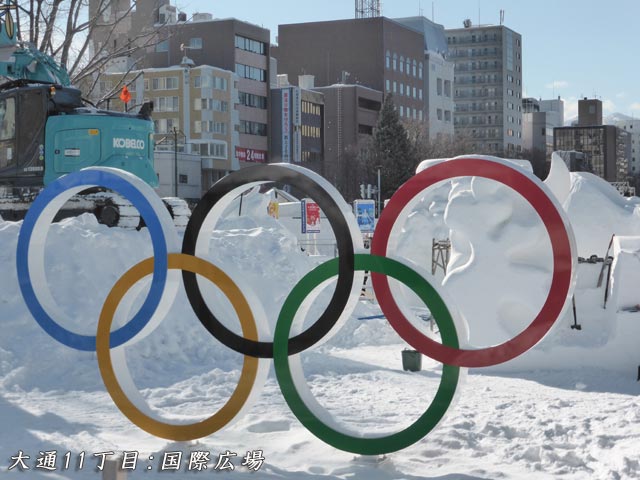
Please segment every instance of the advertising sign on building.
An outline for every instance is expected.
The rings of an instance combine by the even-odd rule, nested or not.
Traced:
[[[302,132],[301,111],[301,93],[300,88],[294,88],[292,91],[292,126],[293,124],[292,133],[292,156],[295,163],[301,162],[302,153],[302,145],[301,147],[302,140],[301,136]]]
[[[282,110],[281,114],[282,120],[282,162],[287,163],[291,163],[291,112],[290,107],[291,89],[285,87],[282,91]]]
[[[308,199],[303,199],[301,202],[301,230],[303,234],[308,233],[320,233],[320,209],[317,203]]]
[[[255,149],[240,147],[236,147],[235,151],[236,153],[236,157],[238,160],[248,162],[265,163],[267,159],[267,152],[263,150],[259,150]]]
[[[370,199],[364,200],[354,200],[354,212],[356,216],[358,225],[362,232],[373,232],[375,227],[375,201]]]

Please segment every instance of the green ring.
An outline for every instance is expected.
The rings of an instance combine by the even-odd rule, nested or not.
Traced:
[[[415,443],[429,433],[443,417],[454,398],[460,375],[460,367],[444,365],[441,380],[436,395],[427,410],[412,424],[403,430],[386,436],[368,438],[356,437],[337,431],[323,423],[306,405],[297,390],[289,365],[288,342],[291,327],[296,313],[305,298],[321,283],[338,274],[338,259],[333,259],[318,266],[299,281],[286,299],[279,316],[274,335],[274,362],[277,380],[283,395],[291,410],[301,423],[314,435],[328,444],[342,450],[364,455],[375,455],[397,451]],[[401,281],[415,292],[429,308],[440,330],[443,343],[454,348],[459,348],[457,335],[453,319],[443,300],[431,285],[419,274],[407,266],[390,258],[363,254],[355,254],[355,270],[367,270],[385,274]]]

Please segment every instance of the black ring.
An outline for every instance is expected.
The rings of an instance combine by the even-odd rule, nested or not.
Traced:
[[[302,173],[283,165],[271,164],[253,166],[236,171],[226,176],[214,184],[201,199],[192,213],[184,234],[182,253],[195,256],[196,243],[202,225],[211,209],[229,192],[248,183],[255,182],[279,182],[291,185],[302,191],[316,202],[327,217],[336,238],[338,253],[338,280],[330,302],[317,321],[306,330],[298,335],[289,339],[289,355],[297,354],[313,345],[329,332],[337,322],[349,300],[353,283],[355,267],[354,247],[349,226],[343,212],[330,194],[313,180]],[[263,358],[273,358],[273,342],[258,342],[244,338],[231,331],[222,324],[209,309],[202,296],[194,273],[185,270],[182,273],[186,294],[193,309],[203,326],[220,342],[237,352],[254,357]]]

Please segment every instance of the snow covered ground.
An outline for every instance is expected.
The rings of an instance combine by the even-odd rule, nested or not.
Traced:
[[[607,308],[602,308],[605,286],[595,287],[602,264],[579,264],[575,302],[581,330],[571,329],[574,319],[570,308],[549,335],[530,352],[501,366],[470,370],[447,416],[432,433],[408,448],[380,457],[365,457],[337,450],[311,435],[292,414],[279,389],[272,367],[259,399],[243,417],[222,431],[193,442],[171,442],[151,436],[130,423],[117,409],[102,384],[95,353],[79,352],[57,343],[35,323],[22,300],[15,271],[15,252],[20,223],[0,222],[0,319],[4,328],[0,340],[0,474],[23,478],[102,478],[96,467],[104,451],[112,459],[137,457],[136,468],[127,470],[128,478],[168,478],[173,460],[181,453],[179,478],[223,474],[225,478],[346,479],[615,479],[640,478],[640,383],[636,381],[639,363],[640,313],[619,311],[618,301],[632,302],[636,284],[632,273],[618,269]],[[431,238],[451,237],[453,251],[447,277],[436,276],[469,324],[471,345],[484,346],[503,341],[524,328],[546,294],[545,283],[550,267],[548,244],[530,207],[506,188],[464,179],[430,190],[417,205],[399,234],[397,252],[430,270]],[[404,372],[400,355],[406,345],[383,319],[360,320],[381,314],[377,304],[362,299],[346,325],[330,341],[301,354],[305,375],[313,395],[340,423],[361,434],[395,432],[411,424],[429,406],[440,380],[441,366],[423,355],[421,372]],[[183,291],[157,330],[125,351],[133,378],[150,405],[165,418],[193,421],[209,416],[227,401],[238,380],[243,358],[211,338],[191,311]],[[52,225],[46,244],[48,278],[53,296],[69,316],[67,327],[83,334],[95,333],[99,312],[110,287],[130,266],[153,254],[147,233],[98,226],[89,215]],[[285,297],[302,276],[327,258],[309,256],[299,250],[296,237],[271,217],[256,215],[260,208],[252,215],[223,221],[212,235],[209,259],[233,276],[243,289],[251,289],[261,301],[272,327]],[[636,235],[640,230],[638,199],[616,198],[603,182],[588,175],[571,175],[552,186],[571,218],[580,256],[604,256],[611,234]],[[187,469],[189,458],[205,458],[208,452],[208,470]],[[57,452],[54,472],[36,467],[38,458],[52,460],[52,452]],[[618,251],[633,257],[634,242],[619,245]],[[21,451],[28,471],[12,467]],[[238,332],[237,321],[228,313],[224,323]],[[221,470],[226,453],[236,470]],[[403,293],[416,310],[421,307],[411,295]]]

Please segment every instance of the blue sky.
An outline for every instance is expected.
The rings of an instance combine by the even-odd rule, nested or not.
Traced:
[[[448,28],[461,28],[463,19],[470,18],[474,23],[499,24],[499,10],[505,10],[505,25],[523,35],[523,86],[525,95],[545,99],[560,96],[565,100],[565,119],[577,115],[577,99],[584,97],[597,97],[603,101],[605,114],[618,112],[640,119],[640,0],[402,0],[385,0],[382,5],[383,15],[390,18],[417,15],[422,7],[422,14],[431,19],[433,11],[436,22]],[[177,0],[177,7],[190,14],[198,11],[211,13],[218,18],[234,17],[269,28],[274,41],[279,24],[350,18],[354,17],[354,0],[324,0],[320,2],[303,0]]]

